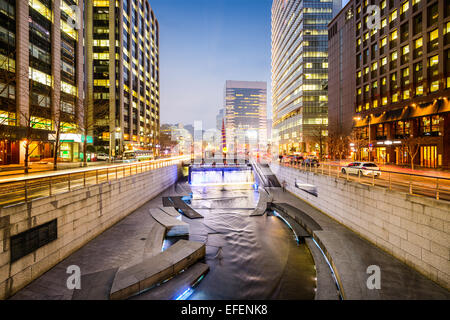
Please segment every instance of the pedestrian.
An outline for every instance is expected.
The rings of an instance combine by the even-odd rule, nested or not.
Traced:
[[[282,188],[283,192],[286,192],[286,189],[287,183],[284,179],[282,183]]]

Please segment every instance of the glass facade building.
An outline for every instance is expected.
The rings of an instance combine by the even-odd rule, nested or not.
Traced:
[[[87,10],[87,77],[88,81],[87,90],[90,111],[88,116],[93,124],[91,132],[94,137],[94,145],[99,149],[111,150],[111,155],[120,155],[125,150],[139,149],[152,150],[155,155],[159,154],[160,99],[159,94],[159,26],[148,0],[121,0],[115,1],[89,0]]]
[[[272,70],[273,142],[278,148],[279,154],[287,154],[295,152],[318,152],[320,148],[318,142],[323,140],[320,136],[327,136],[327,115],[328,101],[327,90],[328,68],[328,51],[327,26],[334,14],[340,9],[341,1],[325,0],[274,0],[272,8]]]

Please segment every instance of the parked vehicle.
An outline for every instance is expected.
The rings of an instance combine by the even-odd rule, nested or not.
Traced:
[[[96,157],[96,159],[101,161],[105,161],[109,160],[109,155],[108,155],[104,153],[98,153]]]
[[[371,162],[353,162],[342,168],[341,171],[344,174],[352,174],[364,176],[369,176],[380,177],[381,173],[380,169],[375,163]]]

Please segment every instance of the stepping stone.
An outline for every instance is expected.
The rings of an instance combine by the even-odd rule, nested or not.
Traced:
[[[166,233],[167,237],[174,237],[178,236],[189,235],[189,224],[179,220],[168,214],[158,207],[157,209],[149,209],[150,213],[155,220],[159,223],[166,228]]]

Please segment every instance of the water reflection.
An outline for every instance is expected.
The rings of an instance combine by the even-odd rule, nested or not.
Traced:
[[[194,195],[192,205],[205,219],[190,220],[183,217],[184,221],[190,223],[190,240],[205,241],[206,245],[206,262],[210,267],[210,271],[195,290],[189,299],[314,299],[315,275],[314,262],[305,244],[298,245],[292,233],[282,221],[273,216],[253,217],[248,216],[256,205],[259,194],[247,185],[234,185],[232,186],[214,186],[192,187]],[[239,174],[233,172],[231,180],[235,179]],[[204,176],[213,177],[209,173]]]

